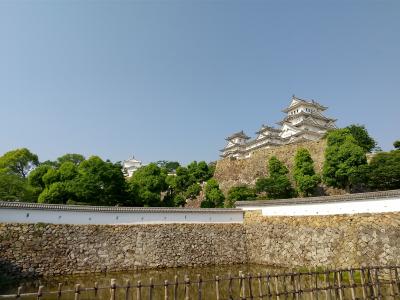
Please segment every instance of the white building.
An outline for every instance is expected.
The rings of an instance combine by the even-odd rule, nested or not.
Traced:
[[[122,164],[124,174],[128,177],[131,177],[133,173],[141,167],[142,167],[142,162],[138,160],[135,159],[133,155],[132,158],[127,160],[124,160]]]
[[[276,128],[264,125],[256,132],[257,136],[255,139],[251,139],[242,131],[235,133],[227,138],[227,144],[224,149],[220,150],[222,152],[221,157],[225,158],[230,157],[240,159],[250,157],[252,152],[257,149],[266,148],[305,141],[312,141],[321,139],[328,130],[337,128],[335,124],[336,120],[323,115],[323,112],[328,108],[312,100],[311,101],[298,98],[293,95],[292,100],[289,106],[282,111],[287,114],[283,120],[277,123],[281,128]]]

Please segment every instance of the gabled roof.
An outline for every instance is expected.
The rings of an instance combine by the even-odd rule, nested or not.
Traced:
[[[259,131],[256,132],[256,134],[260,134],[266,131],[272,132],[276,132],[279,133],[280,131],[280,129],[273,127],[262,124],[262,126]]]
[[[226,138],[227,141],[229,141],[235,138],[242,138],[247,140],[251,138],[247,136],[243,131],[243,130],[239,132],[237,132]]]
[[[296,124],[295,126],[297,127],[303,125],[311,125],[322,129],[331,128],[336,128],[336,127],[333,122],[330,122],[325,125],[322,125],[315,121],[315,119],[310,116]]]
[[[289,115],[285,117],[282,121],[275,123],[281,125],[282,125],[286,122],[288,122],[292,119],[296,118],[299,116],[305,116],[309,117],[323,120],[331,122],[334,122],[338,120],[336,119],[329,118],[317,112],[306,112],[302,111],[294,115]]]
[[[318,109],[323,111],[327,109],[328,108],[324,106],[313,100],[307,100],[299,98],[294,95],[292,96],[292,100],[289,106],[282,110],[285,114],[286,113],[295,108],[299,106],[304,105],[312,106]]]

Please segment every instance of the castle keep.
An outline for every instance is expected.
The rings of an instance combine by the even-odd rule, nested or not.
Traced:
[[[336,120],[328,117],[324,116],[323,112],[328,108],[313,100],[307,100],[301,99],[293,95],[292,100],[289,106],[282,111],[287,114],[283,120],[277,123],[281,127],[278,128],[262,125],[261,129],[256,132],[257,136],[255,139],[251,139],[242,131],[235,133],[227,138],[227,144],[224,149],[220,150],[222,158],[232,158],[241,159],[250,157],[255,149],[262,149],[306,141],[313,141],[321,139],[328,130],[337,128],[335,124]]]

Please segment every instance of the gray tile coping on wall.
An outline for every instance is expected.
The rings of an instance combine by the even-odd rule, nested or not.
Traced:
[[[349,194],[330,196],[309,197],[305,198],[278,199],[276,200],[264,200],[242,201],[237,201],[236,204],[237,207],[255,206],[267,206],[286,205],[301,204],[322,203],[345,202],[352,201],[375,200],[391,198],[396,197],[400,197],[400,189],[396,190],[392,190],[376,192]]]
[[[129,213],[129,212],[152,213],[166,213],[170,212],[187,213],[197,213],[201,212],[214,213],[223,213],[242,212],[242,209],[232,208],[184,208],[152,207],[129,207],[107,206],[96,206],[74,205],[52,204],[27,203],[25,202],[12,202],[0,201],[0,209],[19,209],[42,210],[69,211],[103,212],[124,212]]]

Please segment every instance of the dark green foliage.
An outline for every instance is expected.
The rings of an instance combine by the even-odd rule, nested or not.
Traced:
[[[171,173],[175,172],[178,167],[180,166],[179,162],[173,161],[160,160],[155,163],[161,168],[166,170],[168,172],[166,173]]]
[[[290,181],[288,177],[283,175],[271,177],[265,178],[261,178],[257,180],[256,184],[256,188],[258,192],[266,192],[268,199],[281,199],[292,198],[295,194]]]
[[[320,177],[315,174],[314,163],[308,150],[303,148],[302,148],[297,151],[295,158],[295,164],[293,174],[294,172],[294,178],[296,183],[296,187],[299,194],[304,197],[311,196],[320,182]]]
[[[102,205],[108,205],[125,204],[127,196],[125,192],[126,190],[126,182],[122,172],[121,167],[118,163],[114,164],[108,161],[104,161],[100,158],[96,156],[93,156],[88,159],[80,163],[77,169],[77,174],[75,178],[71,183],[71,187],[79,202],[84,202],[89,204]],[[60,167],[60,177],[71,175],[75,172],[71,167],[71,163],[67,162]],[[62,172],[62,168],[65,164],[69,164],[64,176]]]
[[[274,156],[270,158],[268,167],[270,176],[267,178],[259,178],[256,182],[256,191],[260,193],[265,192],[269,199],[274,199],[291,198],[295,194],[290,181],[288,177],[287,178],[288,171],[287,167]]]
[[[200,193],[202,188],[201,187],[199,183],[195,183],[188,187],[188,188],[185,193],[185,195],[186,199],[195,199]]]
[[[22,148],[20,149],[13,150],[6,153],[0,157],[0,169],[6,170],[8,172],[19,176],[25,178],[32,169],[39,164],[38,157],[37,155],[32,153],[26,148]]]
[[[35,197],[35,189],[31,187],[25,179],[15,174],[8,172],[4,170],[0,170],[0,201],[18,201],[31,202],[35,202],[36,198]]]
[[[237,201],[248,200],[252,200],[256,199],[257,195],[256,196],[255,190],[247,186],[235,186],[237,187],[233,187],[228,191],[228,195],[225,203],[225,207],[234,207],[234,203]]]
[[[33,171],[29,178],[33,185],[40,187],[42,191],[37,201],[44,203],[73,203],[75,202],[94,205],[129,205],[133,192],[128,189],[119,164],[114,164],[108,161],[104,161],[95,155],[86,160],[78,162],[79,155],[75,154],[71,157],[70,155],[64,156],[63,163],[57,165],[57,167],[53,167],[47,164],[39,166],[36,170]],[[77,160],[72,159],[74,156]]]
[[[400,150],[400,140],[398,140],[394,142],[393,145],[395,149]]]
[[[158,165],[154,163],[148,165],[141,168],[135,172],[129,182],[137,191],[138,195],[138,204],[142,206],[162,206],[161,199],[161,192],[167,189],[166,179],[166,175]]]
[[[222,192],[219,188],[219,186],[218,182],[214,179],[209,179],[206,184],[205,189],[205,200],[201,202],[201,207],[206,208],[223,207],[224,200],[225,198]]]
[[[212,174],[206,162],[201,160],[198,164],[196,161],[191,162],[187,167],[189,174],[195,182],[200,182],[198,183],[204,182],[211,178]]]
[[[51,170],[51,166],[46,164],[41,164],[29,173],[28,177],[28,181],[31,186],[38,189],[42,190],[45,188],[45,184],[43,180],[43,176],[47,173],[50,168]]]
[[[325,154],[325,162],[323,168],[323,180],[327,185],[340,188],[350,188],[356,184],[360,183],[358,179],[367,162],[365,153],[365,149],[359,146],[357,142],[351,133],[350,130],[345,128],[346,129],[340,129],[329,132],[327,136],[327,148]]]
[[[62,204],[66,204],[68,200],[72,197],[73,197],[73,193],[67,183],[63,182],[55,182],[50,185],[50,186],[45,188],[41,194],[40,194],[37,202],[42,203]]]
[[[372,159],[369,166],[368,186],[374,189],[382,190],[395,189],[400,189],[400,150],[395,150],[390,152],[382,152],[375,155]]]
[[[177,194],[177,196],[176,194],[173,200],[174,206],[177,207],[184,206],[186,202],[186,198],[181,194]]]
[[[287,168],[279,159],[274,156],[272,156],[269,161],[269,168],[268,166],[269,173],[271,177],[282,175],[287,175],[289,172]]]
[[[83,155],[79,154],[74,154],[75,153],[71,154],[66,154],[58,158],[57,161],[58,164],[61,165],[66,162],[70,162],[74,164],[74,165],[78,165],[85,160],[85,157]]]
[[[345,127],[345,129],[348,129],[354,138],[357,144],[358,145],[366,152],[370,152],[376,149],[377,145],[377,143],[369,134],[364,125],[353,125],[355,124]]]

